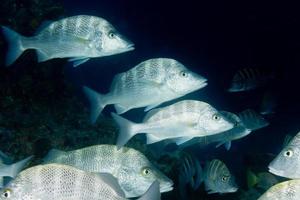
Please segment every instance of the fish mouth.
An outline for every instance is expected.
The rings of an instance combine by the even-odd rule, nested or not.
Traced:
[[[235,187],[230,189],[226,192],[230,193],[233,193],[237,191],[238,189],[239,188]]]
[[[124,48],[128,50],[126,51],[131,51],[135,49],[134,44],[132,43],[128,45]]]
[[[277,170],[269,166],[268,169],[269,167],[269,172],[278,176],[280,176],[284,177],[283,174],[283,170]]]
[[[173,181],[168,181],[170,182],[160,184],[160,191],[161,193],[166,192],[172,191],[173,189]]]

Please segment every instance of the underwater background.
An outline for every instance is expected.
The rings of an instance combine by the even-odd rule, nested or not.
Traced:
[[[300,107],[299,100],[300,28],[300,16],[296,6],[291,3],[251,1],[157,1],[87,0],[83,1],[19,0],[3,0],[0,6],[0,23],[28,36],[32,35],[44,20],[55,20],[74,15],[85,14],[103,17],[113,24],[119,31],[135,43],[135,50],[122,54],[94,59],[76,68],[64,59],[56,59],[38,64],[34,51],[26,51],[13,66],[5,67],[4,61],[7,45],[1,34],[0,41],[0,149],[18,161],[28,155],[35,155],[35,163],[45,156],[50,149],[55,148],[69,150],[104,143],[115,144],[118,129],[108,113],[114,111],[112,106],[106,108],[97,123],[93,125],[89,122],[89,107],[81,88],[85,85],[105,94],[115,74],[128,70],[142,61],[153,57],[172,57],[183,63],[193,71],[202,75],[208,79],[208,87],[162,105],[167,105],[183,99],[191,99],[204,101],[213,105],[219,110],[224,110],[236,113],[249,108],[259,110],[264,93],[269,90],[276,94],[277,106],[274,114],[266,116],[269,126],[259,130],[240,140],[234,141],[230,150],[226,151],[223,147],[217,148],[213,145],[202,147],[194,146],[185,150],[194,154],[201,161],[217,158],[222,159],[233,173],[240,189],[235,193],[221,195],[217,194],[207,195],[202,185],[197,191],[189,189],[185,199],[229,199],[233,200],[256,199],[264,191],[247,188],[246,172],[247,168],[260,172],[267,171],[268,164],[281,149],[285,136],[299,131]],[[231,80],[236,71],[242,68],[254,66],[271,71],[277,75],[273,83],[259,89],[238,93],[227,92]],[[175,152],[157,159],[150,153],[142,136],[131,140],[128,145],[141,151],[175,182],[175,190],[162,194],[162,199],[179,199],[176,183],[181,157]],[[140,121],[145,114],[141,107],[130,111],[123,115],[134,121]]]

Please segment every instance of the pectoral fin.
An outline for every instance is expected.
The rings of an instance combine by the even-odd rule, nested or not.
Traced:
[[[72,62],[73,62],[73,67],[76,67],[88,61],[90,58],[86,57],[79,57],[75,58],[72,58],[67,61]]]

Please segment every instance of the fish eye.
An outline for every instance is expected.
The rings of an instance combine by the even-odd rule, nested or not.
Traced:
[[[221,117],[219,116],[221,115],[216,114],[215,113],[212,117],[213,120],[218,121],[219,121]]]
[[[222,176],[222,181],[225,182],[227,181],[229,177],[227,176]]]
[[[12,191],[9,189],[5,189],[2,194],[2,197],[6,198],[10,198],[11,194]]]
[[[284,156],[287,157],[292,157],[293,155],[293,151],[292,150],[288,150],[284,152]]]
[[[185,71],[181,71],[180,74],[181,77],[187,77],[188,75],[189,74]]]
[[[142,174],[145,175],[149,175],[151,170],[148,168],[143,168],[142,170]]]
[[[108,34],[109,38],[113,39],[114,37],[115,39],[115,33],[113,32],[109,32]]]

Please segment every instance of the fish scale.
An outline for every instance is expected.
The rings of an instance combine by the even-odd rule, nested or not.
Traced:
[[[70,61],[74,62],[73,66],[75,67],[85,62],[90,58],[108,56],[129,51],[134,49],[133,44],[120,35],[111,24],[102,18],[88,15],[79,15],[75,16],[69,17],[53,22],[40,31],[37,35],[30,37],[22,36],[15,32],[5,27],[2,27],[5,38],[7,39],[9,44],[8,51],[6,58],[6,65],[10,65],[27,49],[33,49],[37,50],[38,57],[38,61],[41,62],[54,58],[70,58]]]
[[[141,153],[131,148],[123,148],[119,150],[113,145],[97,145],[71,151],[65,152],[57,150],[51,150],[44,160],[43,164],[55,163],[69,165],[85,171],[100,173],[109,173],[116,177],[121,187],[124,191],[127,197],[136,197],[144,194],[153,181],[157,179],[161,185],[161,192],[172,190],[172,181],[169,179],[153,166],[147,158]],[[143,168],[147,168],[150,174],[149,177],[144,177],[142,173]]]

